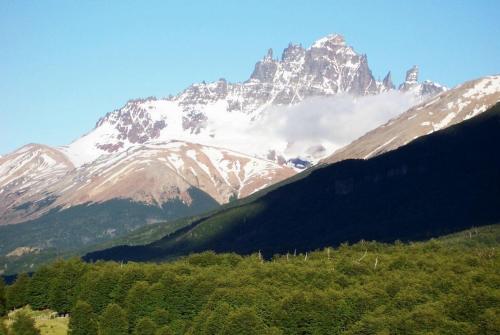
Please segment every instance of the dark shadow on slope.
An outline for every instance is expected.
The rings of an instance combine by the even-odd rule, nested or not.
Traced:
[[[500,220],[500,156],[498,149],[500,142],[500,105],[496,104],[490,111],[457,125],[418,139],[403,147],[369,160],[347,160],[312,171],[309,176],[278,188],[249,203],[221,211],[209,217],[195,222],[189,227],[149,245],[137,247],[118,247],[88,254],[85,259],[91,260],[104,259],[145,261],[160,259],[206,250],[212,250],[220,252],[230,251],[246,254],[260,250],[267,256],[277,253],[312,250],[328,245],[337,245],[345,241],[354,242],[364,239],[390,242],[396,240],[418,240],[449,233],[473,226],[492,224]]]

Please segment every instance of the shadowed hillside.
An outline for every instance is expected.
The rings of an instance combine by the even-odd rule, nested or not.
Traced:
[[[88,254],[84,259],[148,260],[165,258],[205,250],[221,252],[231,251],[245,254],[260,250],[266,256],[279,253],[310,250],[347,241],[354,242],[362,239],[383,241],[423,239],[452,232],[472,226],[491,224],[500,220],[500,156],[497,152],[500,141],[500,104],[484,114],[455,126],[418,139],[401,148],[369,160],[346,160],[314,171],[305,178],[283,186],[247,204],[221,211],[207,218],[203,218],[169,236],[146,246],[119,247]]]

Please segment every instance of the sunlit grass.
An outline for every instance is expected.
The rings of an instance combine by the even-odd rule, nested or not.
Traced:
[[[36,328],[40,329],[42,335],[66,335],[68,332],[68,327],[69,317],[58,317],[53,311],[49,310],[36,311],[31,309],[28,305],[26,307],[12,311],[8,315],[6,322],[7,327],[9,328],[13,322],[16,314],[20,312],[24,312],[34,319],[35,319]]]

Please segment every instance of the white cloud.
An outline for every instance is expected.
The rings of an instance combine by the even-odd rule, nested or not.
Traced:
[[[310,98],[291,106],[278,106],[270,107],[264,115],[249,132],[260,138],[265,138],[268,143],[275,142],[288,143],[285,152],[288,156],[297,155],[307,159],[307,151],[312,147],[322,145],[328,153],[346,145],[371,130],[383,124],[389,120],[405,111],[419,102],[413,94],[396,91],[391,91],[372,96],[355,97],[348,95],[340,95],[329,97]]]

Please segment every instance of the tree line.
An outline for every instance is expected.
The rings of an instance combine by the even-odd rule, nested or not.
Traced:
[[[259,253],[244,256],[206,252],[165,263],[126,263],[108,262],[86,263],[78,259],[60,260],[40,268],[31,277],[22,273],[11,286],[0,285],[0,314],[27,305],[35,309],[50,309],[70,316],[69,328],[72,335],[111,335],[130,334],[153,335],[180,334],[435,334],[498,334],[500,330],[500,264],[497,251],[500,227],[493,226],[458,234],[449,238],[406,244],[401,243],[387,244],[362,241],[353,245],[344,244],[337,248],[327,248],[309,253],[279,255],[265,261]]]

